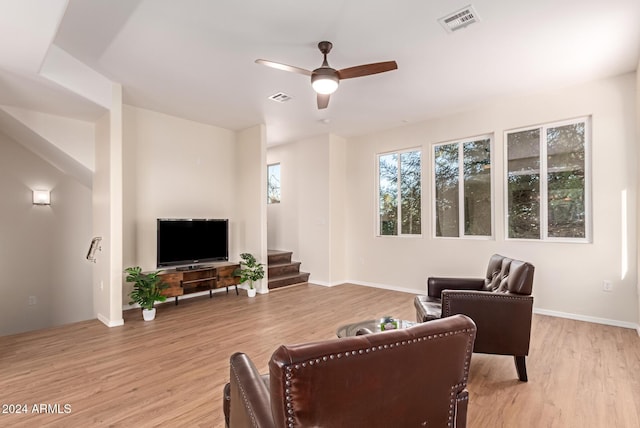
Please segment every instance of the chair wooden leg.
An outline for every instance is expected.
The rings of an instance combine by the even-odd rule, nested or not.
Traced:
[[[516,364],[516,369],[518,374],[519,380],[523,382],[527,382],[528,380],[526,369],[525,356],[514,356],[515,366]]]

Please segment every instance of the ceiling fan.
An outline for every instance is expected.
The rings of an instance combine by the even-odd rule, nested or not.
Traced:
[[[325,41],[321,41],[318,45],[319,50],[323,54],[324,58],[322,65],[318,68],[312,71],[297,67],[275,62],[262,59],[258,59],[254,62],[261,64],[277,69],[310,76],[312,86],[317,94],[317,101],[318,109],[324,109],[328,106],[330,95],[335,92],[341,79],[346,79],[371,75],[394,70],[398,68],[397,63],[393,61],[382,62],[356,66],[338,70],[330,67],[327,61],[327,57],[333,46],[331,42]]]

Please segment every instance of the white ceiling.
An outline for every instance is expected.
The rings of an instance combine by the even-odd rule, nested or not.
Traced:
[[[70,0],[53,43],[105,76],[123,85],[124,102],[133,105],[234,130],[265,122],[269,143],[284,142],[330,132],[347,137],[420,121],[451,112],[467,109],[489,100],[557,88],[636,70],[640,52],[640,0],[535,0],[531,1],[469,0],[327,0],[321,1],[271,0]],[[263,58],[312,70],[323,60],[316,44],[323,39],[335,44],[327,60],[336,69],[374,62],[396,60],[399,67],[396,71],[342,81],[326,110],[318,110],[308,77],[255,64],[254,59]],[[480,22],[449,35],[438,23],[438,19],[471,3],[479,15]],[[2,85],[7,73],[0,74],[0,103],[55,112],[54,101],[39,106],[24,90],[12,95]],[[294,98],[284,104],[271,101],[266,97],[281,91]],[[12,71],[17,85],[27,86],[35,78]],[[59,114],[82,116],[72,112],[75,101],[61,102]],[[98,109],[88,103],[85,116]],[[53,88],[46,95],[56,99]]]

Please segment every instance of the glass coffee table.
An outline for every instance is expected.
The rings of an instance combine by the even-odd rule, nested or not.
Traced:
[[[381,318],[357,322],[356,323],[346,324],[339,327],[336,332],[337,337],[341,338],[346,337],[374,333],[387,330],[404,329],[415,325],[418,323],[391,317],[383,317]]]

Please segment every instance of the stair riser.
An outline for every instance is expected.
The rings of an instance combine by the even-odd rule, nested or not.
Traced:
[[[309,273],[302,273],[298,276],[281,279],[269,280],[268,284],[268,288],[271,289],[282,287],[295,284],[304,283],[308,282]]]
[[[268,258],[268,265],[279,264],[291,263],[292,253],[290,252],[288,253],[284,253],[269,255]]]
[[[296,263],[292,263],[287,265],[277,266],[272,266],[268,267],[268,273],[269,277],[274,277],[299,273],[300,261]]]

